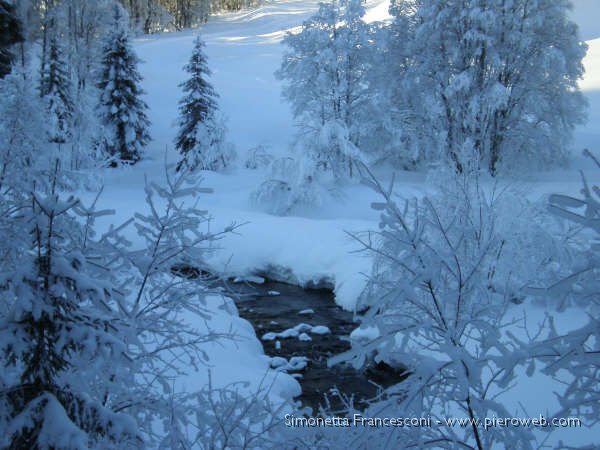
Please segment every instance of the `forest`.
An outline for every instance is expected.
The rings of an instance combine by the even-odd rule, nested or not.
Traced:
[[[78,450],[89,449],[503,449],[590,449],[600,447],[600,149],[600,28],[582,21],[599,11],[587,0],[329,0],[0,0],[0,449]]]

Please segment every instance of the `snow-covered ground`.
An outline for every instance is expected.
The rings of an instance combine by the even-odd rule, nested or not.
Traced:
[[[210,262],[215,270],[239,276],[268,272],[301,285],[326,281],[335,285],[336,301],[345,308],[352,310],[372,263],[357,251],[361,246],[347,234],[377,228],[378,214],[369,207],[376,197],[367,187],[356,185],[341,189],[336,197],[300,217],[279,217],[256,211],[250,203],[249,194],[260,182],[263,173],[242,168],[247,149],[265,144],[273,154],[287,154],[294,132],[290,110],[280,97],[280,84],[273,74],[280,64],[283,48],[280,42],[285,32],[296,29],[317,7],[317,2],[310,0],[276,0],[253,10],[213,17],[200,31],[205,42],[215,88],[220,95],[222,111],[228,116],[229,140],[237,147],[239,165],[225,173],[206,173],[204,184],[216,191],[199,202],[213,215],[212,229],[220,229],[231,222],[246,223],[234,234],[218,242],[220,249],[212,255]],[[150,112],[153,139],[145,160],[133,167],[104,171],[104,205],[116,210],[118,219],[126,219],[132,211],[144,209],[143,179],[162,180],[165,152],[169,161],[176,161],[172,143],[176,132],[177,102],[180,96],[178,85],[185,77],[182,67],[188,60],[197,30],[141,38],[136,41],[136,50],[145,63],[141,66]],[[600,28],[596,22],[598,14],[589,13],[600,9],[599,0],[578,0],[573,15],[581,24],[582,36],[589,39],[589,51],[585,60],[586,74],[581,86],[590,102],[589,123],[577,129],[573,154],[578,155],[585,146],[597,151],[600,137]],[[214,367],[228,383],[241,374],[227,370],[231,360],[244,365],[244,378],[261,380],[269,365],[252,330],[244,320],[236,319],[232,325],[247,340],[212,352]],[[536,200],[552,192],[579,192],[581,168],[593,181],[600,178],[581,157],[575,156],[571,167],[538,174],[514,182],[527,190],[531,199]],[[421,195],[428,190],[425,174],[399,173],[396,189],[405,197]],[[387,19],[387,2],[374,0],[369,3],[367,17],[370,21]],[[293,395],[298,388],[296,381],[281,373],[277,390],[282,397]],[[226,324],[230,313],[222,313],[219,324]],[[246,354],[242,362],[236,355]]]
[[[317,7],[317,2],[310,0],[283,0],[270,2],[253,10],[215,16],[199,30],[205,42],[215,87],[221,98],[221,108],[228,118],[229,138],[237,148],[239,166],[224,174],[207,173],[205,183],[216,191],[202,202],[214,217],[217,229],[232,221],[248,222],[237,234],[220,242],[222,249],[212,259],[215,268],[236,275],[246,275],[279,267],[278,274],[288,273],[288,281],[304,284],[325,279],[335,284],[336,300],[345,308],[351,309],[364,281],[363,273],[369,273],[370,262],[358,254],[349,254],[360,247],[347,233],[376,228],[378,216],[369,206],[377,197],[364,186],[350,186],[341,190],[337,196],[302,217],[278,217],[256,211],[249,202],[249,194],[260,182],[262,174],[242,167],[248,149],[265,144],[273,154],[287,154],[294,132],[290,109],[280,97],[280,83],[273,75],[280,64],[283,48],[280,42],[286,31],[295,30]],[[120,198],[124,204],[116,209],[129,210],[134,197],[142,199],[143,172],[154,178],[161,175],[165,152],[171,161],[176,159],[172,143],[176,132],[177,102],[181,94],[177,85],[186,78],[182,68],[189,57],[197,30],[140,38],[136,48],[144,63],[141,67],[149,106],[153,140],[148,151],[150,159],[133,168],[107,174],[107,196]],[[581,85],[590,103],[588,124],[578,128],[574,145],[575,157],[571,168],[532,175],[529,179],[517,180],[534,200],[555,191],[577,193],[580,187],[579,169],[587,170],[590,166],[578,156],[584,147],[594,148],[600,138],[600,104],[600,38],[589,42],[589,51],[585,61],[586,75]],[[427,189],[424,174],[400,173],[397,177],[397,190],[404,196],[422,195]],[[597,6],[597,2],[581,0],[575,4],[574,17],[580,21],[584,36],[592,36],[593,25],[584,21]],[[386,0],[368,1],[367,16],[368,21],[389,19]],[[127,192],[127,196],[108,194],[114,189]],[[593,170],[588,174],[591,179],[599,177]]]

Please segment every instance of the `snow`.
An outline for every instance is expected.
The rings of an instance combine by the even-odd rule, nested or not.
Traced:
[[[262,347],[255,334],[254,330],[249,322],[239,317],[237,309],[233,301],[226,297],[215,295],[206,299],[207,307],[211,313],[210,330],[215,333],[232,334],[234,339],[225,338],[203,345],[203,349],[209,358],[205,368],[182,379],[178,379],[179,387],[183,390],[202,389],[208,382],[209,370],[212,377],[214,388],[221,388],[235,382],[244,381],[251,382],[246,388],[250,394],[259,387],[259,382],[262,382],[261,386],[269,388],[274,399],[288,399],[301,394],[300,386],[294,378],[268,370],[271,366],[270,359],[263,354]],[[193,324],[200,330],[207,328],[203,320],[198,319],[198,323]],[[244,367],[243,379],[240,379],[239,367]]]
[[[266,273],[279,280],[303,286],[319,285],[325,282],[333,284],[337,303],[350,310],[355,303],[357,294],[363,289],[365,278],[360,273],[368,273],[370,269],[370,260],[359,255],[348,257],[349,253],[361,247],[344,232],[365,230],[373,226],[373,222],[350,220],[318,220],[296,217],[287,217],[281,218],[259,213],[246,212],[244,218],[250,222],[240,228],[238,234],[228,236],[219,243],[223,250],[213,255],[209,261],[214,269],[232,276],[244,277],[256,273]],[[233,218],[233,211],[216,208],[211,208],[217,228]]]
[[[299,340],[304,342],[308,342],[313,340],[312,339],[309,335],[305,333],[301,333],[298,337]]]
[[[289,361],[282,357],[272,357],[270,363],[272,368],[280,372],[295,371],[303,370],[308,364],[308,358],[301,356],[290,357]]]
[[[359,341],[363,340],[367,342],[375,339],[379,337],[380,333],[378,328],[373,326],[365,326],[354,329],[350,335],[350,339],[353,340]]]
[[[280,338],[284,339],[289,338],[297,338],[302,341],[309,341],[313,339],[306,332],[318,335],[323,335],[331,333],[330,329],[328,327],[321,325],[313,326],[305,323],[301,323],[291,328],[289,328],[278,333],[272,332],[265,333],[262,337],[262,341],[271,341]]]
[[[321,335],[330,334],[331,332],[329,328],[325,326],[322,325],[313,327],[312,328],[310,331],[311,333]]]
[[[214,269],[242,279],[262,274],[303,286],[330,284],[334,287],[337,303],[348,310],[352,309],[370,271],[370,261],[357,252],[361,246],[347,234],[377,228],[378,215],[368,207],[377,197],[364,186],[354,185],[341,189],[337,196],[302,217],[279,217],[255,211],[247,196],[262,180],[262,171],[237,167],[224,174],[206,173],[205,185],[214,188],[215,194],[204,199],[204,205],[214,217],[213,229],[226,226],[233,221],[248,223],[219,243],[220,251],[212,256],[210,262]],[[294,131],[290,109],[280,98],[280,83],[272,75],[279,65],[283,49],[280,40],[288,30],[293,30],[317,8],[317,2],[293,0],[268,3],[253,10],[216,16],[201,28],[216,90],[220,95],[220,106],[228,119],[228,139],[236,145],[238,153],[243,156],[248,149],[263,145],[275,154],[287,154]],[[182,68],[190,55],[196,30],[137,39],[136,50],[145,62],[141,67],[149,106],[153,140],[147,153],[149,159],[132,168],[125,168],[105,174],[106,190],[104,200],[119,211],[129,211],[132,204],[140,204],[144,171],[151,180],[161,176],[165,150],[170,161],[177,159],[171,146],[176,130],[173,124],[177,115],[177,102],[181,94],[178,84],[186,78]],[[582,85],[590,102],[590,122],[577,130],[575,148],[592,147],[600,136],[596,123],[600,123],[600,40],[591,41],[585,62],[587,73]],[[590,167],[578,157],[570,169],[538,174],[530,183],[523,183],[533,200],[556,191],[577,193],[581,184],[577,169]],[[424,174],[400,172],[397,190],[407,197],[421,196],[428,190]],[[367,15],[369,21],[387,19],[387,1],[373,1],[368,4]]]
[[[242,276],[238,277],[234,277],[233,282],[236,283],[246,282],[258,284],[264,284],[265,280],[263,277],[253,276]]]
[[[220,95],[221,109],[228,118],[228,138],[236,147],[240,160],[239,166],[224,173],[205,173],[204,185],[214,189],[214,194],[205,196],[199,203],[213,215],[211,229],[218,230],[234,221],[245,224],[218,243],[219,249],[210,256],[209,262],[213,270],[224,273],[238,281],[264,282],[264,276],[304,286],[333,286],[336,302],[345,309],[353,310],[371,269],[371,261],[360,252],[361,245],[348,234],[377,228],[378,214],[369,207],[378,197],[362,185],[346,186],[319,207],[297,216],[279,217],[256,211],[250,203],[249,194],[261,182],[263,171],[243,168],[241,160],[248,149],[263,145],[276,155],[287,155],[294,132],[290,110],[280,97],[280,83],[272,75],[279,65],[283,50],[280,41],[287,31],[297,30],[300,23],[318,8],[314,0],[278,0],[252,10],[214,16],[200,31],[205,42],[215,88]],[[144,178],[160,182],[164,177],[162,168],[165,157],[172,162],[176,160],[172,144],[176,132],[177,102],[181,95],[178,85],[185,77],[182,67],[188,61],[196,31],[190,31],[139,38],[134,45],[142,60],[143,88],[147,93],[152,140],[144,161],[134,166],[102,171],[105,189],[99,206],[117,209],[117,219],[124,220],[143,206]],[[180,382],[183,388],[198,387],[206,383],[209,369],[220,386],[242,379],[254,382],[250,389],[272,368],[303,365],[300,361],[280,361],[264,356],[261,344],[248,322],[239,318],[232,302],[215,297],[210,300],[213,317],[209,326],[217,331],[233,331],[240,337],[234,342],[216,343],[207,347],[210,366]],[[581,84],[590,104],[588,123],[577,130],[574,148],[577,155],[584,146],[596,151],[600,137],[600,29],[597,25],[600,3],[596,0],[578,0],[573,15],[580,23],[583,36],[588,38],[589,51],[585,59],[586,75]],[[534,201],[552,192],[577,193],[581,187],[578,170],[583,169],[592,181],[599,177],[581,157],[575,156],[571,167],[533,175],[530,179],[515,181]],[[513,394],[524,403],[537,406],[527,413],[534,417],[540,408],[551,408],[555,401],[551,393],[552,380],[521,377],[526,380]],[[396,190],[405,197],[422,196],[430,189],[424,174],[399,172]],[[275,396],[288,398],[299,393],[299,384],[289,375],[271,371]],[[291,337],[310,338],[306,332],[317,334],[329,332],[324,326],[311,327],[264,334],[263,340]],[[369,22],[389,19],[386,1],[370,1],[366,16]],[[374,329],[358,329],[352,335],[352,339],[366,339],[377,335]],[[561,322],[571,326],[580,323],[576,315],[564,315]],[[391,174],[382,169],[376,174],[388,180]],[[136,240],[135,231],[130,231],[129,239]],[[540,397],[540,385],[548,394]],[[114,218],[99,223],[107,226]],[[311,314],[307,309],[299,314]],[[282,347],[277,339],[276,348]]]

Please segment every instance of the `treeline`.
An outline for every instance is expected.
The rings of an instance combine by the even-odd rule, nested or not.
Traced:
[[[205,22],[211,13],[222,11],[234,11],[260,3],[260,0],[119,0],[128,11],[130,15],[132,28],[145,34],[156,32],[178,30],[195,26]]]
[[[79,28],[79,32],[86,32],[94,34],[95,29],[89,27],[89,17],[101,18],[103,9],[113,3],[120,3],[129,14],[130,18],[129,25],[132,31],[146,34],[164,31],[174,31],[197,26],[207,21],[210,14],[223,11],[235,11],[261,3],[261,0],[100,0],[92,2],[85,0],[24,0],[16,2],[7,2],[14,5],[22,22],[29,25],[29,33],[36,36],[43,32],[49,20],[60,10],[69,25],[68,29],[72,32],[73,28]]]

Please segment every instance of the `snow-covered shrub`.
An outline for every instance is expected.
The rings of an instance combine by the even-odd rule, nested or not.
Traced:
[[[164,436],[175,431],[167,428],[160,430],[155,427],[157,418],[164,424],[175,424],[178,419],[166,420],[172,413],[170,406],[171,398],[184,399],[184,395],[174,389],[172,380],[193,370],[198,370],[208,363],[203,347],[208,343],[232,337],[230,333],[219,333],[211,331],[208,324],[211,314],[206,302],[212,294],[212,303],[218,295],[209,289],[203,279],[183,276],[174,268],[180,266],[203,267],[205,257],[213,242],[222,235],[236,228],[235,223],[220,232],[211,232],[208,228],[209,214],[197,208],[198,196],[212,190],[200,187],[200,178],[185,170],[175,171],[173,167],[167,167],[164,187],[148,180],[145,191],[148,214],[137,213],[124,226],[132,224],[142,240],[142,246],[132,247],[117,234],[112,238],[118,251],[115,257],[123,263],[115,284],[124,297],[118,306],[119,319],[135,332],[127,336],[126,343],[137,377],[127,388],[113,393],[115,400],[123,410],[136,418],[146,441],[152,443],[160,442]]]
[[[213,385],[211,375],[208,383],[200,392],[193,394],[192,405],[195,432],[193,436],[192,442],[196,442],[199,449],[232,448],[264,448],[285,447],[283,440],[283,418],[286,411],[292,410],[293,405],[283,402],[276,404],[271,401],[270,396],[271,391],[269,386],[260,385],[254,392],[250,392],[246,383],[233,383],[218,389]]]
[[[272,214],[281,215],[288,215],[304,207],[319,206],[322,196],[322,188],[318,184],[316,178],[316,171],[311,167],[290,157],[283,157],[272,161],[267,172],[267,177],[256,190],[251,193],[251,200],[254,205]]]
[[[253,170],[261,168],[266,168],[270,165],[274,158],[274,156],[269,153],[269,147],[261,144],[255,147],[248,149],[246,159],[244,163],[245,167]]]
[[[315,125],[310,127],[315,133],[307,132],[301,139],[296,142],[296,153],[302,158],[308,159],[315,167],[322,171],[331,173],[335,181],[339,183],[350,178],[360,178],[360,169],[368,160],[352,141],[348,128],[340,120],[331,120],[319,126]]]
[[[508,241],[511,237],[501,223],[512,218],[504,216],[497,198],[481,189],[476,176],[465,176],[446,184],[444,191],[434,197],[397,203],[392,194],[392,186],[386,190],[372,178],[371,183],[385,200],[373,206],[382,211],[380,231],[357,237],[374,256],[373,273],[356,309],[363,310],[359,332],[368,338],[353,341],[353,349],[346,354],[332,359],[330,363],[346,360],[358,367],[364,366],[371,358],[405,369],[408,378],[385,392],[392,399],[379,405],[388,414],[401,414],[405,417],[431,417],[433,421],[460,416],[474,420],[465,428],[435,427],[408,428],[401,431],[400,448],[432,446],[448,447],[491,448],[498,446],[516,446],[520,448],[534,448],[534,435],[528,429],[506,428],[484,429],[478,418],[511,416],[502,401],[502,394],[516,379],[515,372],[506,369],[506,361],[518,354],[516,365],[530,363],[535,354],[526,353],[510,333],[516,322],[507,312],[522,295],[522,288],[538,277],[536,265],[527,269],[524,264],[512,268],[514,255],[527,249],[517,248]],[[534,242],[526,244],[533,250]],[[523,269],[526,273],[513,273]]]
[[[493,269],[494,277],[490,279],[490,288],[507,296],[515,303],[521,303],[526,297],[531,285],[545,285],[555,280],[558,275],[565,272],[575,256],[569,245],[572,230],[567,228],[555,217],[548,213],[544,200],[529,200],[526,186],[521,186],[517,183],[498,181],[482,170],[471,167],[471,175],[456,176],[450,168],[442,166],[429,172],[428,179],[442,195],[433,195],[430,200],[439,208],[458,214],[464,202],[475,202],[470,193],[474,189],[483,191],[490,206],[490,212],[494,217],[494,232],[500,244],[498,251],[498,262]]]
[[[553,325],[544,343],[530,343],[530,351],[538,356],[543,361],[545,372],[564,382],[565,390],[557,393],[561,409],[554,414],[558,417],[575,416],[583,419],[587,426],[597,425],[600,414],[600,323],[597,316],[600,311],[600,186],[590,184],[582,173],[583,185],[580,198],[567,195],[555,194],[550,197],[550,211],[558,216],[580,227],[579,245],[576,250],[578,256],[571,266],[569,275],[559,279],[545,288],[531,291],[543,298],[566,298],[567,302],[562,302],[558,305],[560,309],[574,305],[587,313],[587,322],[577,328],[571,324],[573,329],[565,334],[561,334]],[[590,152],[586,150],[586,154],[600,170],[600,161]]]

